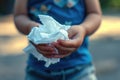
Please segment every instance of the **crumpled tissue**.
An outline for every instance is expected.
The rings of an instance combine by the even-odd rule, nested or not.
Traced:
[[[36,27],[32,28],[31,32],[27,35],[28,40],[32,41],[34,44],[49,44],[50,46],[50,43],[55,42],[59,39],[67,40],[69,39],[68,36],[67,30],[72,26],[67,25],[63,25],[59,23],[54,19],[50,16],[46,15],[39,15],[40,20],[42,23],[43,24],[38,27]],[[25,49],[24,47],[24,51],[29,54],[31,54],[39,60],[37,61],[41,60],[39,61],[45,61],[45,67],[48,67],[52,64],[54,64],[60,61],[60,58],[49,58],[45,57],[37,51],[35,47],[30,43],[29,44]],[[57,51],[56,47],[55,50]]]

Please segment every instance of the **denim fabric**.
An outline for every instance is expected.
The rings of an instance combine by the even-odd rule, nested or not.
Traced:
[[[95,69],[93,65],[92,64],[88,64],[90,65],[78,66],[65,69],[52,71],[48,70],[42,71],[41,69],[41,72],[35,71],[36,70],[31,67],[29,65],[26,69],[26,80],[97,80],[95,74]]]

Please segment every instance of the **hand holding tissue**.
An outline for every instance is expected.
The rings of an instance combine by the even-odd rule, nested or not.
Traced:
[[[38,27],[36,27],[32,28],[31,32],[28,34],[27,38],[35,44],[50,44],[57,41],[58,39],[67,40],[69,39],[68,36],[67,30],[72,26],[64,25],[63,25],[59,23],[51,17],[46,15],[39,15],[40,20],[42,23],[43,24]],[[41,61],[45,61],[45,67],[48,67],[52,64],[54,64],[60,61],[60,59],[58,58],[49,58],[45,57],[40,53],[38,52],[34,46],[30,43],[29,44],[24,50],[26,53],[31,54],[37,58],[37,59]]]

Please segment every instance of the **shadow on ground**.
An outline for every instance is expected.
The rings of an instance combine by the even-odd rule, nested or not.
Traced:
[[[98,75],[99,80],[119,80],[120,78],[120,66],[119,61],[120,55],[119,51],[120,53],[120,39],[119,34],[117,37],[117,35],[115,36],[105,36],[102,38],[94,40],[92,40],[90,46],[90,50],[93,56],[94,62],[96,67],[97,73],[97,77]]]
[[[22,54],[23,55],[12,55],[4,56],[0,56],[0,80],[24,80],[25,74],[26,59],[26,56]]]

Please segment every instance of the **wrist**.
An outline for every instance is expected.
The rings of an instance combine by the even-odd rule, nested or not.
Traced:
[[[85,36],[83,37],[87,36],[87,31],[85,27],[84,26],[80,26],[82,34]]]
[[[74,25],[78,27],[77,29],[79,30],[79,31],[84,37],[87,36],[87,32],[86,28],[82,25]]]

